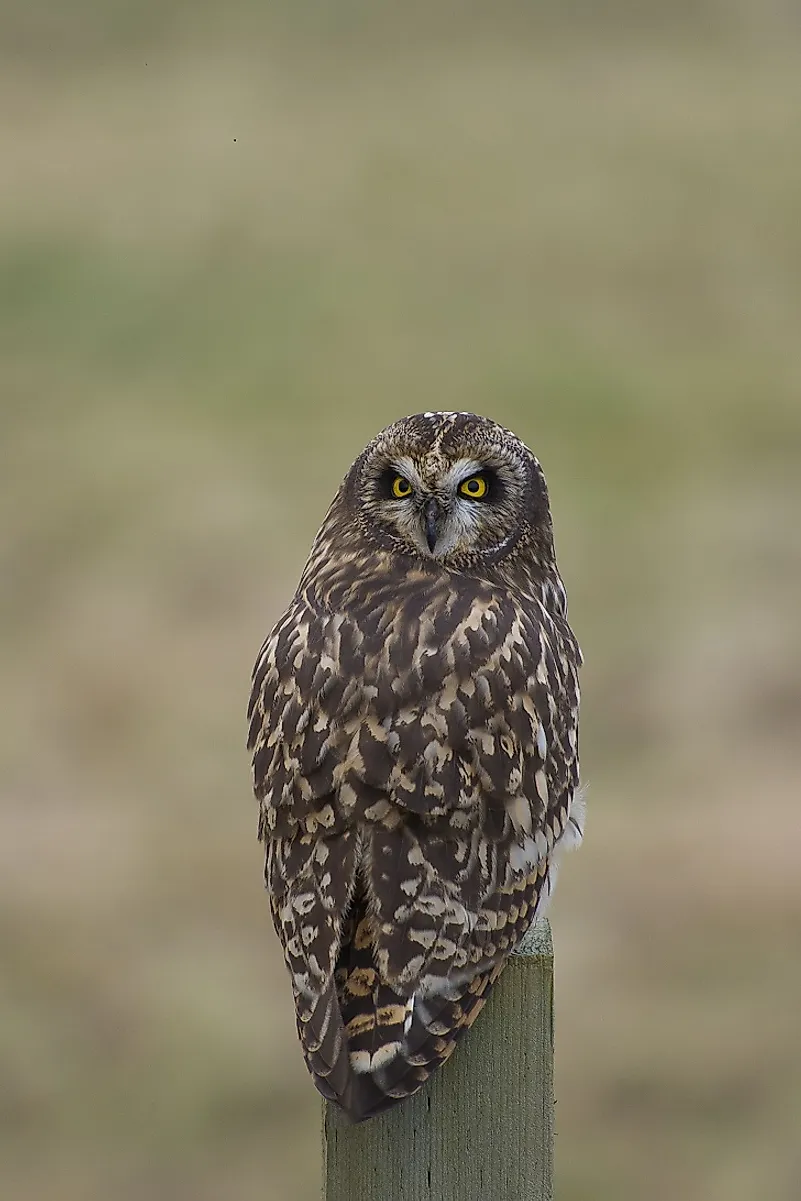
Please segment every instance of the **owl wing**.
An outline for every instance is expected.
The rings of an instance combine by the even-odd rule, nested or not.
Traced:
[[[569,839],[577,773],[578,648],[563,613],[533,597],[519,599],[477,584],[467,594],[448,577],[419,571],[351,597],[346,611],[318,609],[299,595],[264,645],[254,670],[249,716],[255,791],[261,802],[260,834],[267,844],[266,876],[274,919],[293,982],[300,1038],[319,1091],[338,1101],[358,1120],[378,1112],[419,1088],[473,1021],[508,956],[527,929],[550,885],[555,848]]]

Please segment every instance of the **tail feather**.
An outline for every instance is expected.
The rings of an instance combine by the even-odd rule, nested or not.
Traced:
[[[342,1022],[342,1018],[334,984],[332,981],[325,993],[321,996],[307,1018],[298,1015],[297,1028],[306,1061],[320,1092],[330,1100],[338,1100],[346,1090],[350,1073],[347,1044]]]
[[[383,979],[376,965],[375,921],[361,892],[353,897],[343,925],[334,976],[313,1004],[299,1006],[298,1028],[307,1064],[321,1095],[339,1104],[355,1123],[377,1115],[416,1092],[439,1066],[449,1058],[464,1032],[470,1028],[483,1007],[511,952],[533,919],[546,874],[544,864],[526,880],[518,881],[509,891],[506,924],[472,945],[468,966],[457,974],[417,983],[416,991],[405,994]]]
[[[381,979],[374,963],[371,919],[360,903],[343,930],[343,943],[334,981],[305,1020],[298,1019],[298,1028],[307,1063],[320,1094],[338,1103],[355,1123],[375,1116],[417,1091],[432,1073],[449,1058],[463,1032],[473,1024],[504,964],[498,961],[466,982],[455,995],[403,996]]]

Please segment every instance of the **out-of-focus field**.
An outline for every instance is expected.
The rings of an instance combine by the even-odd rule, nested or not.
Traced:
[[[538,452],[550,479],[561,563],[586,657],[583,746],[590,810],[584,849],[564,867],[553,913],[557,957],[558,1195],[562,1201],[799,1201],[801,1178],[801,24],[789,3],[577,7],[409,5],[396,17],[353,2],[329,6],[47,3],[0,10],[0,1143],[2,1194],[32,1200],[307,1201],[318,1194],[318,1105],[295,1042],[291,1003],[264,896],[243,729],[250,667],[261,639],[289,597],[320,518],[350,460],[377,429],[399,414],[432,407],[477,409],[510,425]]]

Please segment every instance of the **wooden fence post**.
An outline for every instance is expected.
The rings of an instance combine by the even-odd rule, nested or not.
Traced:
[[[553,1147],[553,952],[549,924],[538,920],[510,959],[482,1013],[449,1060],[416,1095],[383,1114],[354,1127],[336,1106],[323,1102],[323,1201],[552,1201]]]

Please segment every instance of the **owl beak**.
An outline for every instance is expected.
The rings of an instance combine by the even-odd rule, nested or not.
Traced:
[[[430,550],[433,554],[436,545],[438,534],[438,524],[440,516],[440,508],[436,499],[432,498],[426,502],[424,509],[424,514],[426,538]]]

